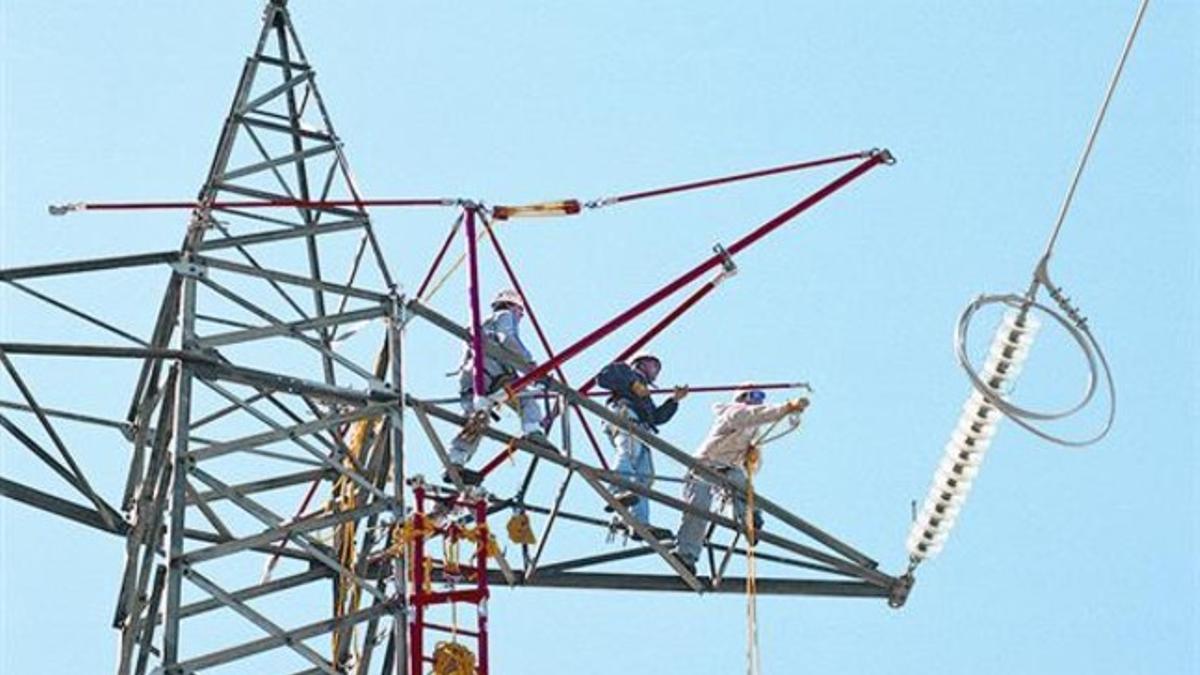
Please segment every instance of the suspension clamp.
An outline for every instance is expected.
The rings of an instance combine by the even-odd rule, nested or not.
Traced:
[[[1034,273],[1034,283],[1045,286],[1048,293],[1059,307],[1076,326],[1082,329],[1086,327],[1087,318],[1083,316],[1080,309],[1070,303],[1070,297],[1065,295],[1063,287],[1055,285],[1051,280],[1048,269],[1049,255],[1045,255],[1039,261]]]

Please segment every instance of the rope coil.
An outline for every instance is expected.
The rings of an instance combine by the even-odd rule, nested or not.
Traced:
[[[443,641],[438,643],[435,647],[433,655],[433,675],[477,675],[475,655],[465,646],[456,642]]]
[[[757,539],[753,477],[760,467],[761,453],[758,443],[752,443],[747,452],[745,461],[747,501],[745,515],[745,525],[747,532],[747,567],[746,580],[747,602],[747,675],[759,675],[761,667],[757,626],[757,609],[756,558],[755,554]],[[761,436],[765,437],[778,421]]]

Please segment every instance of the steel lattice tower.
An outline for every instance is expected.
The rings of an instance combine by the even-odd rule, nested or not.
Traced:
[[[446,463],[445,436],[468,422],[442,400],[405,390],[404,344],[408,330],[431,327],[460,344],[472,342],[472,331],[432,308],[420,293],[405,297],[392,277],[322,98],[284,0],[270,0],[256,45],[242,73],[180,249],[0,271],[0,280],[122,337],[122,346],[0,342],[0,359],[20,399],[1,402],[0,425],[87,500],[83,505],[1,478],[0,494],[124,537],[126,557],[113,624],[120,632],[118,674],[252,672],[267,652],[289,652],[290,673],[401,673],[409,666],[410,591],[400,527],[410,518],[404,495],[410,482],[444,500],[483,499],[490,515],[511,511],[543,518],[536,544],[495,553],[486,581],[512,586],[743,593],[747,579],[725,574],[731,561],[746,557],[741,523],[718,512],[701,511],[669,493],[636,485],[609,469],[586,419],[627,429],[667,462],[735,492],[740,489],[669,442],[626,423],[551,366],[543,396],[563,409],[561,434],[550,443],[513,436],[494,426],[485,429],[485,454],[528,456],[530,463],[512,492],[466,490],[456,475],[451,487],[435,488],[406,473],[408,464],[440,467]],[[109,501],[90,485],[56,429],[56,423],[100,421],[43,405],[12,357],[121,359],[141,364],[131,399],[117,427],[128,441],[131,459],[123,493]],[[902,605],[913,579],[880,572],[874,560],[760,494],[755,501],[781,528],[760,532],[758,558],[794,574],[757,579],[759,593],[883,598]],[[147,268],[168,268],[170,276],[150,336],[132,336],[28,286],[47,277]],[[610,493],[613,486],[636,492],[674,513],[693,512],[709,521],[707,576],[689,570]],[[709,292],[729,273],[733,255],[875,166],[891,162],[885,150],[837,157],[856,166],[661,291],[639,313],[715,269],[679,312]],[[614,528],[605,517],[572,511],[567,495],[574,481],[598,513],[604,505],[641,544],[615,552],[588,552],[544,565],[542,557],[559,521],[608,533]],[[516,283],[492,226],[496,212],[472,200],[413,200],[413,204],[458,210],[451,238],[465,226],[473,267],[475,242],[487,235]],[[338,340],[355,331],[383,346],[374,362],[360,362],[338,350]],[[541,504],[534,497],[538,467],[560,473]],[[488,344],[491,357],[524,368],[522,357]],[[610,567],[655,559],[659,573]],[[573,451],[572,429],[584,431],[592,450]],[[232,616],[247,634],[208,628],[230,625]],[[434,570],[434,583],[446,583],[444,572]]]

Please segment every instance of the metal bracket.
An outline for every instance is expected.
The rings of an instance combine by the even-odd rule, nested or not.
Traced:
[[[1037,284],[1044,286],[1051,297],[1068,318],[1080,328],[1085,328],[1087,319],[1082,313],[1078,306],[1071,304],[1070,299],[1064,292],[1064,287],[1053,284],[1048,271],[1050,257],[1048,253],[1040,259],[1035,269],[1033,282],[1031,284],[1031,289],[1036,289]]]
[[[200,279],[206,279],[208,276],[208,266],[189,260],[179,260],[170,264],[174,272],[182,276]]]
[[[61,216],[74,211],[81,211],[86,209],[86,204],[79,202],[81,203],[70,203],[59,205],[49,204],[48,209],[50,215]]]
[[[912,588],[915,583],[915,578],[911,571],[899,577],[889,590],[888,604],[890,608],[897,609],[903,607]]]
[[[895,164],[897,160],[892,153],[888,149],[872,148],[869,152],[870,156],[879,158],[883,164],[890,166]]]
[[[583,207],[589,209],[596,209],[606,207],[618,203],[618,197],[607,197],[605,198],[589,200],[583,203]]]
[[[367,389],[370,394],[383,396],[394,395],[395,391],[392,385],[381,379],[373,378],[369,381]]]
[[[732,257],[725,248],[724,246],[718,243],[713,246],[713,250],[721,259],[722,266],[727,273],[731,274],[735,274],[738,268]]]

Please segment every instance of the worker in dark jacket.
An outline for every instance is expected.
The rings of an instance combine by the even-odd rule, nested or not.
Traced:
[[[627,363],[615,362],[602,369],[596,383],[610,392],[609,407],[619,416],[633,426],[656,434],[659,426],[669,421],[688,392],[687,387],[676,387],[670,398],[657,406],[649,393],[663,366],[658,356],[648,353],[640,353]],[[616,425],[607,425],[606,432],[616,449],[617,464],[615,471],[627,479],[648,488],[653,484],[654,476],[653,462],[649,447],[628,431]],[[649,524],[649,500],[627,490],[613,489],[617,500],[629,508],[633,516],[642,522]]]

